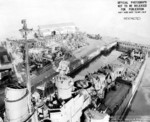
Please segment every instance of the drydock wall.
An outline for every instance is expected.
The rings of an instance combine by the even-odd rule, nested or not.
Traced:
[[[145,51],[150,53],[150,45],[146,45],[135,43],[128,42],[121,41],[117,42],[118,44],[118,50],[125,52],[129,51],[127,50],[136,49],[143,49]]]

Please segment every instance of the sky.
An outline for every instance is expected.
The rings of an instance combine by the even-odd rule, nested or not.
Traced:
[[[105,35],[119,38],[123,40],[143,40],[150,41],[150,9],[149,5],[150,1],[147,0],[148,3],[145,14],[118,14],[119,9],[117,6],[117,1],[123,1],[121,0],[0,0],[0,39],[4,39],[8,37],[21,38],[21,36],[18,30],[22,27],[21,22],[22,19],[26,19],[29,28],[36,29],[38,25],[54,24],[59,23],[73,22],[81,30],[90,33],[100,33],[101,35]],[[123,17],[141,17],[141,20],[124,20]],[[140,0],[135,0],[138,1]]]

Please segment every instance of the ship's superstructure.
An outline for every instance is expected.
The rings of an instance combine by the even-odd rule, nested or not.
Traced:
[[[59,66],[57,70],[58,72],[59,70],[59,75],[58,75],[55,77],[54,77],[53,81],[56,87],[56,91],[48,96],[46,100],[46,104],[47,110],[46,110],[49,114],[49,119],[53,122],[57,121],[58,122],[62,122],[62,121],[66,122],[68,121],[75,122],[79,122],[82,114],[82,110],[90,103],[90,97],[87,92],[88,91],[83,90],[82,92],[80,91],[76,91],[74,87],[74,82],[72,78],[66,75],[67,74],[69,69],[68,66],[68,62],[66,61],[62,61]]]

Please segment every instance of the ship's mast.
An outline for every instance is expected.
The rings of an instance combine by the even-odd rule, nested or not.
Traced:
[[[27,27],[26,20],[23,19],[21,22],[23,24],[23,28],[19,30],[21,33],[25,41],[25,57],[26,71],[26,78],[27,88],[29,92],[28,101],[29,109],[30,114],[32,110],[31,105],[31,89],[30,74],[29,64],[28,51],[28,44],[27,39],[28,33],[32,31],[32,29],[28,29]]]

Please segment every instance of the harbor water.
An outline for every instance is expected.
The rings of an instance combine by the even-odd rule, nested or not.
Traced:
[[[128,121],[140,121],[149,122],[150,120],[150,88],[150,74],[149,76],[150,68],[150,59],[147,60],[147,65],[141,82],[140,86],[134,98],[131,106],[127,114],[126,119]],[[96,71],[102,66],[110,63],[114,61],[120,54],[120,52],[114,50],[112,53],[106,56],[102,56],[98,58],[85,68],[78,73],[75,77],[83,77],[88,73]]]

